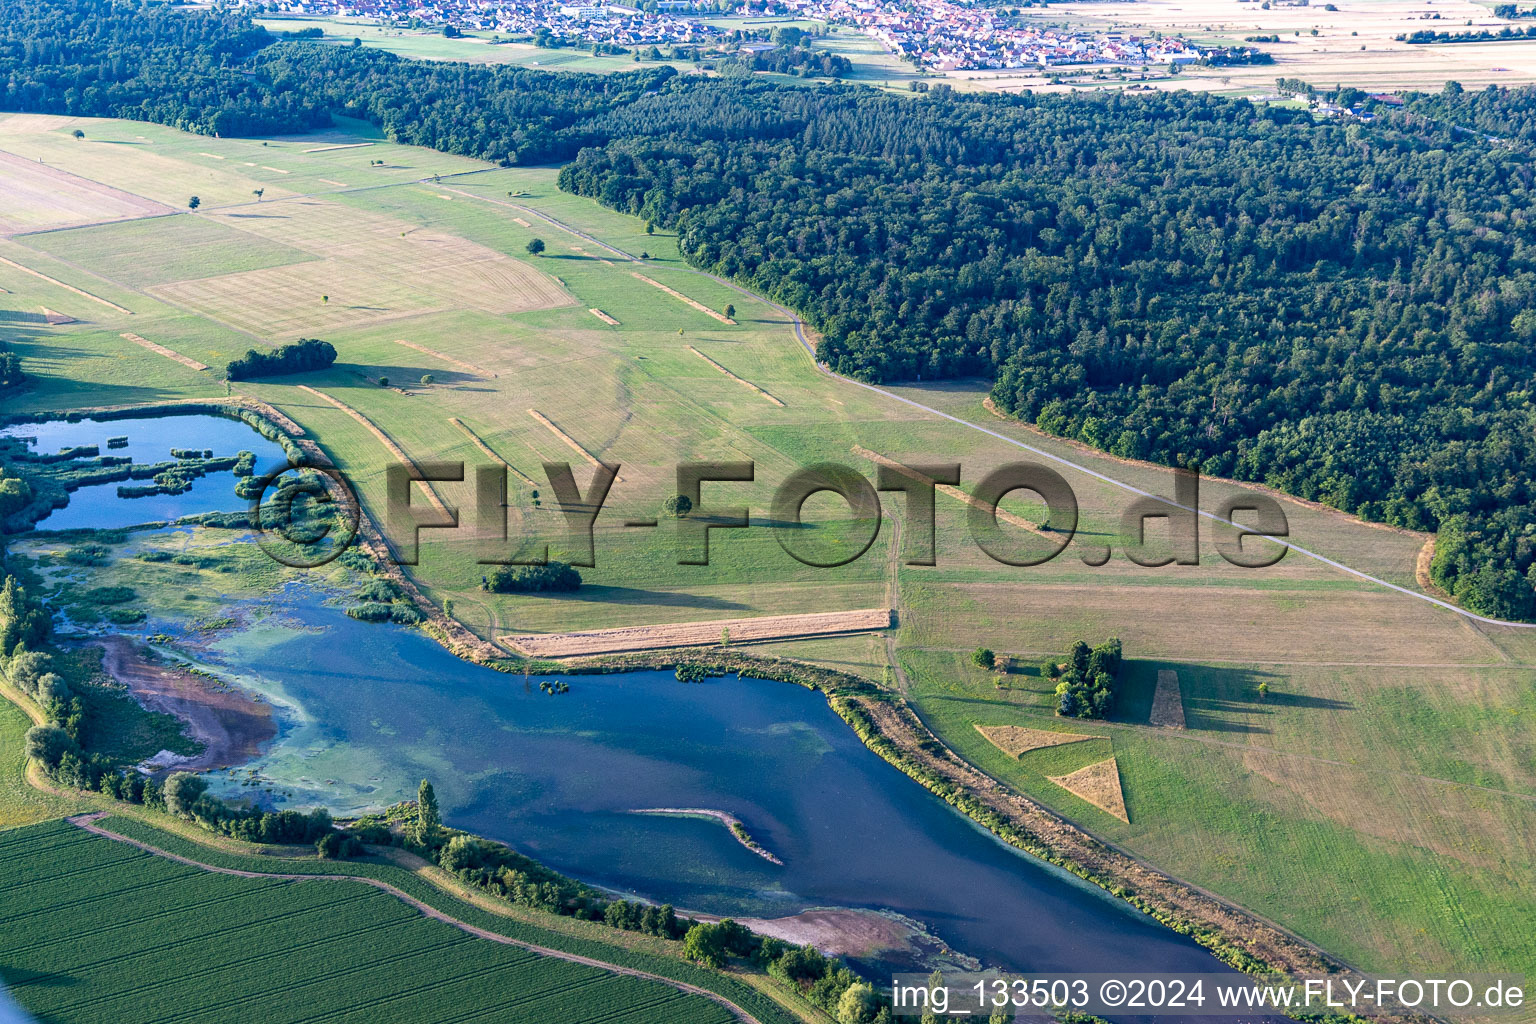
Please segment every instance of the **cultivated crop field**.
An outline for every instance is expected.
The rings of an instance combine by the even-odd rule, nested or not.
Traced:
[[[1252,908],[1370,970],[1467,967],[1536,972],[1536,803],[1532,632],[1484,624],[1294,552],[1270,568],[1239,569],[1217,553],[1232,530],[1200,522],[1200,564],[1147,568],[1125,559],[1120,517],[1135,493],[1173,494],[1168,470],[1102,456],[992,415],[982,381],[895,387],[886,395],[820,374],[781,308],[687,269],[671,236],[556,190],[554,168],[496,168],[335,131],[308,141],[207,139],[129,123],[55,121],[0,122],[0,151],[48,159],[74,174],[182,209],[189,189],[210,180],[199,212],[0,241],[0,255],[49,279],[0,263],[0,332],[38,383],[15,401],[22,412],[224,395],[220,369],[233,356],[299,335],[325,338],[341,355],[328,371],[235,384],[233,392],[267,401],[303,426],[380,514],[391,443],[415,460],[508,465],[507,542],[480,528],[471,481],[431,484],[462,519],[459,531],[423,530],[415,580],[481,638],[894,607],[897,626],[881,635],[782,641],[755,648],[861,673],[904,691],[943,740],[988,771],[1150,862]],[[864,540],[841,501],[824,494],[805,503],[803,529],[768,528],[775,487],[799,467],[835,461],[875,477],[865,452],[906,463],[960,462],[967,493],[986,472],[1015,460],[1047,461],[1071,484],[1080,509],[1079,535],[1060,557],[1032,568],[1003,565],[980,551],[968,532],[972,507],[950,493],[936,497],[937,566],[912,566],[901,495],[882,495],[887,520],[860,559],[831,570],[796,562],[780,540],[835,554],[856,552]],[[1107,739],[1008,756],[975,726],[1059,728],[1038,661],[1114,634],[1124,641],[1132,687],[1115,720],[1092,728]],[[593,459],[622,465],[595,530],[596,562],[578,592],[550,596],[486,593],[487,557],[577,554],[540,463],[567,461],[585,494]],[[1424,535],[1372,526],[1316,506],[1280,498],[1294,543],[1411,592]],[[754,528],[711,531],[709,566],[679,565],[677,524],[661,514],[680,459],[755,462],[753,482],[704,484],[705,505],[750,508]],[[1129,822],[1107,814],[1049,780],[1115,757]],[[1148,721],[1158,669],[1178,671],[1187,729],[1160,729]],[[249,189],[259,159],[291,178],[256,202]],[[1015,554],[1043,553],[1051,537],[1003,523]],[[977,645],[1010,657],[1013,668],[999,679],[969,663]],[[212,367],[200,372],[119,337],[129,331]],[[146,137],[118,163],[102,157],[96,139]],[[45,304],[82,321],[57,327],[20,318]],[[1210,510],[1237,485],[1204,480],[1200,507]],[[1171,551],[1166,520],[1149,525],[1147,552]],[[160,229],[187,247],[172,257],[151,252]],[[1010,498],[1008,513],[1038,524],[1039,505]],[[497,284],[464,273],[465,266],[495,268]]]
[[[238,878],[179,864],[56,821],[0,834],[0,853],[9,865],[3,882],[6,937],[0,940],[0,975],[24,1007],[49,1021],[261,1021],[405,1019],[448,1022],[489,1016],[508,1021],[627,1021],[666,1024],[723,1024],[734,1019],[725,1007],[662,985],[490,942],[428,917],[383,892],[357,883]],[[282,984],[272,985],[273,970],[281,970]]]

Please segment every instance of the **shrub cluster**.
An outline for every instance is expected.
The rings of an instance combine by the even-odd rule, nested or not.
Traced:
[[[559,591],[574,591],[582,584],[580,573],[567,563],[552,561],[543,565],[500,566],[487,577],[482,578],[482,589],[491,592],[501,593]]]
[[[1120,639],[1112,638],[1091,649],[1081,639],[1073,644],[1066,663],[1061,669],[1061,678],[1056,687],[1058,702],[1057,713],[1065,717],[1088,718],[1105,718],[1113,708],[1116,699],[1122,660],[1122,649]]]
[[[242,358],[231,361],[226,368],[226,378],[233,381],[269,376],[285,375],[327,368],[333,364],[337,356],[335,348],[327,342],[317,339],[300,339],[297,343],[286,344],[271,352],[260,352],[251,348]]]

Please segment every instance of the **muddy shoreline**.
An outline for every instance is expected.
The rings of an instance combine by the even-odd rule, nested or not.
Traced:
[[[142,767],[152,771],[180,770],[198,772],[239,766],[254,760],[278,734],[271,707],[209,677],[187,671],[160,660],[152,650],[123,635],[110,635],[89,641],[88,645],[103,649],[103,669],[147,709],[172,715],[185,724],[187,734],[204,747],[200,754],[185,756],[162,751],[149,759]]]

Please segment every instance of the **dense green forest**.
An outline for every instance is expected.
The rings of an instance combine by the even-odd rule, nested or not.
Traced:
[[[820,354],[835,370],[871,380],[988,376],[998,406],[1046,429],[1117,453],[1259,481],[1381,521],[1440,532],[1432,575],[1470,609],[1503,617],[1536,618],[1536,558],[1531,349],[1536,333],[1531,141],[1536,132],[1536,94],[1528,89],[1414,95],[1370,124],[1314,120],[1308,113],[1197,94],[961,96],[942,86],[908,97],[851,87],[791,88],[763,81],[680,76],[665,68],[602,77],[400,59],[378,51],[270,38],[229,12],[150,12],[104,0],[77,0],[40,9],[0,0],[0,70],[8,109],[138,117],[203,131],[298,131],[335,111],[368,119],[399,140],[508,163],[568,159],[561,186],[677,231],[689,261],[791,304],[822,334]]]

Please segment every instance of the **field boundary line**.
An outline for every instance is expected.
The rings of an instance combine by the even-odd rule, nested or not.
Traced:
[[[194,370],[205,371],[209,369],[207,365],[164,346],[144,338],[137,334],[130,332],[124,332],[119,336],[150,351],[173,360]]]
[[[737,325],[736,321],[716,311],[672,288],[656,280],[635,271],[630,271],[632,276],[655,287],[681,301],[687,305],[727,325]]]
[[[854,454],[896,471],[927,486],[932,486],[938,491],[973,508],[994,512],[996,518],[1042,536],[1049,536],[1040,526],[1002,508],[992,508],[957,486],[937,483],[928,477],[896,461],[855,444],[851,449]]]
[[[729,370],[712,358],[692,345],[688,345],[687,348],[728,378],[734,380],[763,397],[776,406],[785,407],[785,403],[759,386],[741,377]]]
[[[533,487],[538,487],[537,482],[522,472],[492,449],[483,439],[457,416],[450,416],[447,421],[466,435],[480,451],[505,467],[521,480]]]
[[[601,468],[604,464],[571,436],[564,431],[550,419],[535,409],[529,407],[528,414],[548,429],[557,437],[580,454],[593,468]],[[615,479],[618,483],[623,481],[623,477],[616,475]]]
[[[423,475],[419,465],[385,432],[362,413],[336,398],[308,385],[295,385],[298,389],[314,395],[348,414],[367,429],[398,459],[412,468],[419,476]],[[447,516],[456,518],[455,514],[442,501],[428,481],[419,478],[414,480],[424,492],[437,511]]]
[[[257,872],[208,864],[161,849],[151,844],[114,833],[96,823],[110,812],[98,811],[65,818],[69,824],[103,838],[126,844],[153,855],[208,872],[245,878],[287,881],[348,881],[361,883],[380,890],[414,908],[427,917],[452,926],[472,936],[546,956],[615,973],[660,983],[687,994],[702,996],[726,1008],[745,1024],[762,1024],[749,1012],[726,997],[702,987],[653,973],[512,938],[458,919],[382,880],[359,875]]]
[[[77,287],[67,284],[41,272],[5,257],[0,256],[0,263],[21,271],[44,281],[108,307],[116,311],[129,315],[133,315],[133,311]]]
[[[340,150],[370,147],[376,144],[373,142],[361,142],[359,143],[339,144],[327,145],[303,150],[303,154],[308,154]]]
[[[421,352],[464,370],[485,378],[492,379],[496,378],[497,374],[471,363],[463,361],[418,344],[397,338],[396,344]]]

